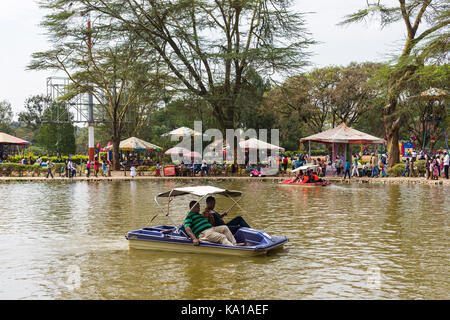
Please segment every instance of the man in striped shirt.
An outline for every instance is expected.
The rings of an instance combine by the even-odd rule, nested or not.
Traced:
[[[237,244],[234,237],[226,225],[221,226],[213,227],[208,221],[200,212],[200,204],[196,201],[191,201],[189,205],[190,209],[190,212],[186,218],[184,223],[185,229],[187,233],[192,240],[194,245],[198,246],[200,241],[205,241],[227,245],[234,246],[238,245],[239,246],[246,245],[241,243]]]

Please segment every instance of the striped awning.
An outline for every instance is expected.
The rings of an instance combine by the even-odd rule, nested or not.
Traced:
[[[119,149],[125,151],[147,151],[162,150],[162,148],[158,146],[135,137],[131,137],[127,139],[120,142]],[[113,149],[113,145],[111,144],[104,148],[106,150],[111,150]]]

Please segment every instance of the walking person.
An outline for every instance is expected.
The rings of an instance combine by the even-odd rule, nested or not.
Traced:
[[[431,162],[427,154],[426,157],[426,161],[425,166],[426,174],[426,178],[427,180],[431,178],[431,172],[430,168],[431,166]]]
[[[160,177],[161,175],[160,171],[161,167],[158,161],[156,164],[156,169],[155,176],[159,176]]]
[[[412,158],[410,162],[410,177],[414,177],[415,176],[414,165],[415,160],[416,162],[415,158]]]
[[[52,173],[52,170],[54,166],[54,165],[50,160],[50,158],[47,162],[47,174],[46,178],[48,179],[50,174],[52,180],[54,177]]]
[[[94,173],[95,177],[98,177],[99,165],[98,161],[97,160],[96,158],[94,161]]]
[[[350,171],[351,169],[350,160],[348,159],[346,159],[346,161],[344,169],[344,181],[348,173],[349,180],[351,177]]]
[[[130,175],[133,179],[136,175],[136,168],[134,164],[133,164],[130,169]]]
[[[371,161],[372,169],[371,177],[373,178],[375,175],[378,179],[378,169],[377,164],[378,166],[377,156],[374,155],[374,153],[372,153]]]
[[[65,177],[65,171],[67,171],[67,162],[65,162],[61,167],[60,173],[60,177],[63,178]]]
[[[208,165],[205,159],[202,160],[201,171],[201,176],[204,176],[204,172],[206,172],[206,175],[209,176],[208,169]]]
[[[341,172],[341,159],[338,157],[335,162],[336,173],[338,177],[339,176]]]
[[[449,155],[446,150],[445,152],[444,150],[444,157],[443,161],[444,169],[445,178],[448,179],[449,179],[449,173],[450,159]]]
[[[283,161],[284,173],[288,172],[287,171],[288,161],[288,158],[285,156],[283,157]]]
[[[107,175],[107,165],[105,160],[103,160],[102,163],[102,174],[105,178]]]
[[[91,161],[88,160],[86,165],[87,171],[86,177],[88,178],[90,177]]]
[[[67,168],[68,178],[72,178],[73,176],[73,164],[71,160],[69,159],[67,164]]]
[[[433,178],[434,180],[438,180],[439,176],[439,161],[436,156],[435,156],[432,163],[432,170]]]
[[[438,172],[438,176],[442,175],[441,174],[441,163],[440,158],[439,156],[435,156],[435,160]]]
[[[410,174],[410,162],[409,158],[406,158],[405,168],[404,171],[401,176],[404,177],[407,172],[409,178]]]
[[[356,176],[360,177],[359,176],[358,165],[359,164],[357,155],[355,155],[353,161],[352,177],[353,175],[354,177],[356,172]]]

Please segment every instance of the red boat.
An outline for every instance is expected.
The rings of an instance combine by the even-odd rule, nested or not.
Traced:
[[[286,185],[294,185],[308,187],[322,186],[326,186],[330,184],[330,182],[328,181],[318,182],[310,183],[296,182],[292,182],[292,179],[287,179],[287,180],[280,182],[279,183],[279,184]]]

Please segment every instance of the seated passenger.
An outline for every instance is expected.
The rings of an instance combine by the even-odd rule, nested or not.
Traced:
[[[312,182],[316,183],[318,182],[322,182],[324,181],[320,178],[319,177],[316,173],[313,173],[311,176],[311,178]]]
[[[293,179],[292,177],[291,182],[296,183],[294,182],[301,181],[303,180],[303,173],[300,169],[298,176],[297,174]]]
[[[186,218],[184,224],[186,232],[193,241],[194,246],[198,246],[200,241],[207,241],[232,246],[239,246],[246,245],[243,243],[237,244],[235,238],[226,225],[219,226],[213,227],[203,215],[199,213],[200,211],[200,204],[196,201],[191,201],[189,205],[190,209],[190,212]]]
[[[310,183],[310,177],[308,174],[304,176],[302,182],[303,183]]]
[[[206,204],[207,206],[204,211],[203,214],[208,221],[212,226],[221,226],[226,225],[233,235],[239,230],[239,228],[244,227],[251,228],[242,217],[238,216],[234,218],[227,223],[226,224],[222,218],[228,214],[228,212],[221,214],[217,213],[214,209],[215,205],[215,199],[212,195],[206,198]]]

